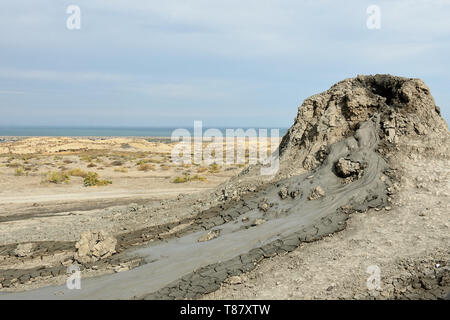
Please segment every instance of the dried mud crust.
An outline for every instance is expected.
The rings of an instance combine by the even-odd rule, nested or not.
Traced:
[[[144,245],[150,242],[155,243],[202,230],[207,230],[215,226],[219,226],[235,219],[243,212],[249,209],[249,205],[257,202],[252,200],[254,194],[249,194],[245,197],[249,202],[242,200],[225,203],[208,209],[192,217],[185,218],[177,221],[144,228],[120,234],[116,236],[117,241],[116,254],[112,257],[91,263],[80,264],[81,271],[86,270],[105,270],[109,268],[131,263],[132,268],[139,266],[143,263],[142,259],[125,257],[122,253],[132,247]],[[75,241],[43,241],[41,242],[26,242],[32,246],[31,252],[22,258],[17,255],[16,250],[19,244],[11,244],[0,246],[0,288],[7,288],[16,283],[27,284],[31,281],[38,281],[49,276],[66,275],[67,265],[74,263],[74,256],[76,252]],[[26,269],[26,265],[40,263],[42,265]],[[5,268],[5,266],[22,266],[19,268]]]
[[[276,255],[290,252],[294,250],[303,242],[310,242],[318,240],[327,235],[344,229],[348,213],[344,213],[344,210],[340,210],[338,214],[331,215],[322,219],[320,224],[316,224],[295,233],[289,236],[278,239],[259,248],[253,249],[246,254],[240,255],[230,260],[219,263],[209,265],[199,269],[175,281],[157,292],[134,298],[141,299],[153,300],[160,299],[194,299],[219,289],[223,281],[232,276],[236,276],[249,271],[253,270],[262,259],[272,257]],[[335,225],[339,226],[336,229]]]

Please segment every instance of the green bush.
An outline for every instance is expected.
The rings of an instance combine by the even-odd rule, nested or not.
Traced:
[[[25,173],[23,169],[24,168],[19,167],[15,169],[15,176],[23,176]]]
[[[209,168],[209,172],[212,173],[218,173],[220,170],[220,166],[218,164],[214,163],[210,165]]]
[[[184,183],[192,181],[206,181],[206,178],[198,175],[191,176],[186,174],[183,176],[179,176],[175,178],[172,182],[175,183]]]
[[[113,181],[105,180],[100,180],[99,177],[98,173],[94,172],[88,172],[86,177],[84,179],[84,186],[88,187],[93,186],[105,186],[113,183],[111,182]]]
[[[70,178],[68,174],[64,172],[51,171],[46,174],[44,181],[45,182],[57,184],[68,183],[70,180]]]

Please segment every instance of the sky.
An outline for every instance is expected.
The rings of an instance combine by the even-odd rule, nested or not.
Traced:
[[[2,0],[0,6],[0,126],[192,126],[194,120],[202,120],[206,127],[290,127],[303,100],[312,95],[324,91],[340,80],[362,74],[388,73],[405,77],[422,78],[429,87],[445,119],[450,120],[450,17],[450,0],[303,0],[126,0],[79,0],[65,1],[43,0]],[[80,7],[80,29],[67,29],[67,9],[71,4]],[[369,29],[367,9],[372,4],[380,7],[380,29]]]

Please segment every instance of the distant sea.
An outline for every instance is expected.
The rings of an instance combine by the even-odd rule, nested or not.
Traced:
[[[147,127],[145,128],[133,127],[54,127],[0,127],[0,136],[11,136],[15,137],[30,136],[49,136],[88,137],[166,137],[170,137],[175,129],[184,127]],[[287,132],[287,128],[273,128],[278,129],[281,137]],[[225,136],[226,128],[218,128]],[[263,129],[268,129],[267,133],[270,138],[270,128],[260,128]],[[191,133],[193,136],[193,128],[187,128]],[[243,130],[247,130],[249,128],[242,128]],[[258,128],[255,128],[259,135]],[[227,128],[229,129],[239,129],[237,128]],[[209,128],[203,128],[204,131]]]

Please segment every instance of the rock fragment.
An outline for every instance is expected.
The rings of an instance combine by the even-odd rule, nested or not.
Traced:
[[[256,219],[252,224],[252,226],[257,226],[262,224],[266,222],[264,219]]]
[[[215,238],[217,238],[220,234],[220,229],[216,229],[218,230],[211,230],[207,233],[201,236],[198,240],[198,242],[204,242],[209,241]]]
[[[269,208],[269,204],[266,202],[268,201],[267,198],[264,198],[263,200],[258,206],[259,209],[264,212],[268,212],[267,211]]]
[[[33,244],[31,243],[21,243],[20,245],[19,243],[14,251],[14,252],[17,257],[26,257],[30,255],[33,251]]]
[[[341,158],[335,163],[336,172],[340,177],[344,178],[357,174],[361,170],[361,166],[359,162],[358,162],[343,158]]]
[[[288,189],[286,186],[282,186],[279,192],[279,195],[282,200],[283,199],[287,198],[288,194],[289,194]]]
[[[291,191],[290,195],[292,199],[293,197],[293,199],[297,198],[298,195],[299,197],[300,191],[298,190],[294,190],[296,191]]]
[[[85,263],[94,262],[99,260],[110,256],[116,252],[116,247],[117,241],[114,237],[103,231],[96,232],[85,232],[81,234],[81,238],[75,245],[77,251],[75,255],[75,260],[81,263]]]
[[[314,188],[308,198],[310,200],[315,200],[323,197],[325,194],[324,190],[319,186],[318,186]]]
[[[232,276],[228,278],[227,278],[224,282],[228,284],[233,285],[242,284],[243,282],[242,278],[239,276]]]

